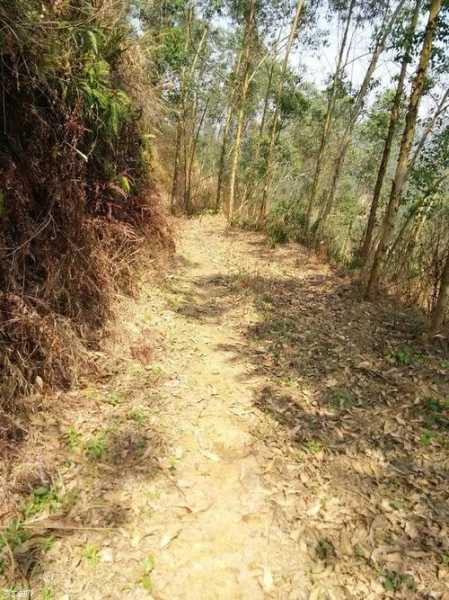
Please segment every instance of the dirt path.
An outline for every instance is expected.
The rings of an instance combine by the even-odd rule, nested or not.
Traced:
[[[104,514],[92,518],[92,503],[113,506],[116,513],[126,508],[126,517],[116,523],[111,515],[113,530],[101,532],[87,530],[59,539],[47,554],[40,584],[55,592],[55,598],[112,598],[211,599],[307,598],[305,571],[307,564],[294,533],[284,524],[277,500],[288,503],[288,494],[294,494],[291,481],[277,474],[276,457],[254,433],[266,418],[254,407],[253,397],[262,380],[252,374],[250,365],[236,359],[232,348],[242,342],[241,335],[245,327],[257,320],[245,291],[247,280],[262,266],[250,239],[244,248],[234,236],[217,231],[217,220],[193,221],[183,228],[178,246],[177,266],[159,291],[152,290],[130,306],[125,316],[126,332],[135,338],[130,351],[139,359],[154,351],[152,338],[159,342],[161,371],[157,394],[135,393],[143,385],[134,383],[142,369],[133,362],[126,374],[118,372],[104,387],[89,387],[83,397],[128,396],[125,413],[113,406],[116,424],[125,419],[131,410],[151,413],[153,401],[157,408],[149,436],[156,435],[156,468],[129,467],[126,445],[134,452],[136,431],[120,430],[119,455],[109,466],[121,483],[109,481],[106,456],[100,455],[94,465],[73,474],[74,488],[83,488],[85,509],[91,513],[87,527],[105,526]],[[78,419],[76,406],[73,414],[64,418],[83,439],[100,440],[99,431],[111,432],[111,414],[107,408]],[[234,278],[240,296],[228,298],[228,287]],[[71,480],[67,473],[61,474],[62,480]],[[79,499],[74,514],[80,513]]]
[[[111,348],[102,359],[110,375],[62,398],[61,413],[54,419],[35,417],[41,451],[30,470],[40,474],[33,484],[48,491],[33,496],[27,516],[35,531],[17,564],[23,575],[33,572],[32,588],[42,590],[42,598],[205,600],[388,598],[447,598],[447,487],[440,485],[447,471],[447,451],[435,436],[428,445],[419,444],[421,414],[406,415],[397,402],[414,409],[419,390],[442,398],[447,389],[447,375],[434,355],[416,365],[395,364],[391,354],[407,337],[397,320],[392,334],[388,312],[354,301],[347,283],[297,246],[270,249],[258,233],[225,232],[221,221],[208,216],[182,225],[175,266],[160,287],[144,282],[139,299],[123,302],[121,318]],[[42,552],[42,537],[50,541]]]

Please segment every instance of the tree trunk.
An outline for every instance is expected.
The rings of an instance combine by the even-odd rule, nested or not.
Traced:
[[[332,209],[334,201],[339,178],[343,166],[346,153],[349,146],[349,140],[347,140],[339,154],[336,161],[332,180],[331,187],[323,203],[317,219],[314,224],[312,230],[311,240],[313,244],[316,244],[321,238],[325,223],[326,223]]]
[[[267,202],[267,198],[272,182],[273,155],[277,134],[277,130],[279,115],[279,102],[276,102],[275,111],[273,117],[273,121],[271,129],[270,142],[267,158],[267,165],[265,178],[262,195],[262,199],[259,216],[259,221],[262,222],[265,217]],[[280,76],[278,84],[278,97],[280,96],[288,66],[288,62],[300,21],[304,5],[304,0],[298,0],[295,13],[292,22]]]
[[[269,73],[266,91],[265,93],[264,104],[261,121],[259,129],[259,138],[262,138],[265,127],[266,117],[268,110],[269,101],[272,88],[272,82],[274,73],[275,63],[273,59],[270,68]],[[260,144],[258,144],[258,151],[260,151]]]
[[[417,232],[424,224],[432,208],[434,201],[434,194],[437,192],[438,188],[448,176],[446,172],[433,184],[432,188],[428,188],[424,195],[415,205],[404,220],[394,241],[388,251],[385,260],[385,264],[388,264],[400,243],[408,227],[414,218],[418,215],[418,225],[415,229]]]
[[[194,132],[187,172],[187,181],[186,186],[188,191],[189,205],[191,208],[192,204],[192,182],[193,168],[196,151],[201,131],[208,108],[209,104],[209,99],[207,99],[200,118],[196,132]]]
[[[265,95],[261,121],[259,127],[259,135],[254,156],[254,164],[257,164],[260,157],[260,153],[261,143],[266,121],[271,90],[272,90],[272,81],[274,73],[275,61],[273,60],[270,67]],[[247,180],[245,184],[242,199],[242,204],[245,205],[250,201],[251,197],[254,193],[255,189],[251,188]]]
[[[174,213],[176,202],[177,187],[178,183],[179,161],[181,135],[179,119],[177,120],[176,135],[175,156],[174,163],[174,167],[172,183],[171,198],[170,205],[172,214]]]
[[[385,141],[381,162],[379,167],[376,181],[368,220],[359,255],[364,263],[367,259],[371,248],[374,230],[376,223],[377,213],[386,172],[392,148],[392,144],[400,116],[400,106],[404,91],[404,87],[407,70],[408,65],[410,61],[410,52],[413,38],[416,28],[419,15],[421,0],[417,0],[408,31],[409,39],[410,40],[403,57],[401,67],[398,83],[390,115],[389,127]]]
[[[223,185],[225,164],[226,153],[228,141],[228,136],[232,121],[233,111],[233,106],[236,93],[236,88],[235,85],[232,91],[225,123],[223,130],[223,135],[221,148],[218,169],[216,198],[215,207],[216,213],[220,208]],[[234,73],[237,79],[239,75],[243,56],[242,50],[239,54],[237,62],[234,69]]]
[[[437,301],[432,313],[431,324],[431,335],[436,335],[440,331],[444,321],[445,314],[447,309],[449,298],[449,250],[446,257],[441,279]]]
[[[346,20],[344,33],[339,52],[336,69],[330,95],[320,142],[318,154],[315,167],[312,185],[306,212],[306,230],[309,231],[312,212],[315,203],[318,186],[319,181],[323,165],[324,155],[330,131],[331,124],[336,103],[337,95],[337,83],[340,79],[345,48],[347,43],[350,25],[355,4],[355,0],[351,0],[351,2]]]
[[[392,15],[385,14],[383,24],[381,28],[381,33],[376,42],[373,53],[362,83],[355,100],[354,105],[351,111],[349,122],[344,133],[341,148],[335,163],[331,186],[324,207],[313,228],[315,239],[319,239],[320,235],[333,208],[337,191],[338,184],[345,160],[348,149],[349,149],[354,129],[365,103],[371,81],[379,59],[385,48],[388,37],[406,0],[401,0],[397,5]]]
[[[215,209],[217,213],[220,209],[223,184],[226,152],[228,139],[228,135],[232,118],[232,113],[231,108],[228,113],[223,131],[223,135],[218,168],[217,183],[216,199],[215,204]]]
[[[408,171],[408,163],[415,133],[419,106],[425,84],[430,58],[434,33],[439,13],[441,9],[442,0],[432,0],[417,72],[413,83],[399,155],[395,175],[392,186],[390,197],[384,217],[380,241],[376,251],[371,269],[365,294],[366,298],[372,298],[378,288],[380,276],[386,254],[393,235],[397,215]]]
[[[182,81],[183,127],[184,157],[184,207],[187,214],[192,213],[191,181],[192,169],[195,156],[196,148],[195,132],[198,115],[198,94],[196,90],[192,95],[190,85],[194,80],[196,67],[203,48],[207,39],[210,26],[206,25],[191,64],[189,70],[184,69]],[[188,34],[186,44],[186,51],[192,44],[192,21],[194,17],[192,10],[189,11]],[[198,73],[198,80],[201,80],[201,73]]]
[[[232,220],[235,208],[235,196],[236,178],[240,156],[240,152],[244,119],[245,107],[243,101],[240,107],[238,116],[234,150],[233,154],[233,158],[231,166],[229,199],[228,216],[228,221],[231,222]]]
[[[235,206],[235,199],[237,172],[240,158],[242,135],[245,113],[245,106],[249,85],[249,71],[251,55],[251,41],[253,29],[255,24],[256,4],[256,0],[251,0],[250,7],[245,29],[244,41],[243,76],[241,92],[239,103],[236,135],[233,156],[231,166],[228,217],[228,221],[231,222],[233,217]]]

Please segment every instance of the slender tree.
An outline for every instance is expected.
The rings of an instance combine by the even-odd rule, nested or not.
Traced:
[[[243,57],[243,48],[241,48],[232,73],[230,78],[234,83],[229,92],[229,99],[226,114],[225,122],[223,128],[220,149],[217,174],[217,185],[215,203],[215,210],[218,211],[221,205],[224,179],[224,175],[226,160],[226,155],[229,139],[228,141],[229,133],[231,128],[236,99],[238,92],[238,88],[235,82],[239,80],[240,71]]]
[[[238,113],[230,176],[229,202],[228,211],[228,220],[231,221],[234,215],[236,190],[237,172],[240,157],[244,122],[247,96],[249,91],[251,56],[251,49],[256,23],[256,0],[251,0],[245,16],[245,30],[243,38],[242,65],[242,69],[241,88],[238,100]]]
[[[440,282],[437,300],[432,313],[430,333],[435,336],[440,330],[443,323],[449,300],[449,247],[447,250]]]
[[[366,261],[371,247],[374,230],[376,223],[379,204],[395,135],[400,117],[401,102],[404,94],[404,86],[407,73],[407,68],[411,60],[411,50],[418,20],[421,2],[423,0],[416,0],[405,42],[405,49],[401,63],[401,68],[391,110],[388,130],[383,149],[382,156],[378,171],[368,219],[361,248],[359,253],[361,260]]]
[[[389,200],[383,221],[380,241],[376,251],[369,275],[365,294],[366,298],[372,298],[378,287],[384,260],[388,251],[388,248],[393,236],[397,213],[400,205],[403,190],[406,182],[409,159],[414,138],[419,107],[425,84],[431,53],[435,29],[443,0],[432,0],[430,5],[429,14],[424,36],[419,62],[410,97],[397,165]]]
[[[321,135],[320,143],[318,153],[315,164],[313,179],[306,212],[306,230],[309,230],[311,223],[311,218],[316,199],[320,177],[324,164],[324,156],[329,136],[338,94],[338,89],[344,68],[344,58],[347,45],[350,27],[356,2],[355,0],[351,0],[345,20],[343,37],[340,45],[335,72],[329,96],[327,108]]]
[[[279,100],[276,103],[273,117],[271,127],[270,141],[266,161],[266,174],[263,188],[261,204],[259,216],[259,221],[263,221],[265,217],[267,198],[272,182],[273,160],[273,155],[276,138],[278,132],[279,112]],[[295,38],[299,27],[300,21],[304,6],[304,0],[297,0],[296,9],[292,21],[287,45],[283,61],[280,75],[278,83],[277,95],[279,99],[287,72],[289,60]]]
[[[338,184],[349,147],[350,146],[354,129],[365,104],[367,96],[374,73],[380,57],[386,46],[387,41],[406,0],[400,0],[391,15],[388,14],[388,8],[385,12],[383,22],[372,53],[370,61],[363,80],[350,113],[349,121],[345,129],[340,149],[334,164],[331,186],[321,210],[313,228],[315,238],[319,239],[321,230],[324,228],[326,221],[333,208],[336,196]]]

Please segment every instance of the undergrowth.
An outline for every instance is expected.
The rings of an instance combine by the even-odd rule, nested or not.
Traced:
[[[151,153],[151,123],[140,92],[147,67],[137,34],[133,31],[126,1],[7,0],[0,5],[0,87],[2,91],[0,118],[0,406],[3,416],[18,409],[17,398],[44,386],[68,387],[87,361],[86,349],[96,346],[102,328],[111,313],[111,299],[116,290],[133,291],[133,266],[139,259],[138,251],[149,240],[167,245],[171,239],[148,166]],[[8,432],[7,416],[0,420],[0,435]]]

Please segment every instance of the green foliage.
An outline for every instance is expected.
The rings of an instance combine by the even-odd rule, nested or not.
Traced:
[[[426,419],[426,425],[431,428],[449,429],[449,399],[444,399],[444,400],[433,398],[427,398],[424,404],[424,412]]]
[[[55,596],[54,592],[51,588],[46,586],[47,587],[42,588],[40,592],[40,600],[54,600]]]
[[[416,353],[412,349],[407,346],[403,346],[387,354],[387,357],[390,362],[398,366],[409,366],[413,364],[417,359]]]
[[[323,561],[328,561],[336,556],[336,552],[334,544],[329,539],[323,538],[318,541],[316,548],[316,554],[319,559]]]
[[[117,406],[121,404],[124,400],[123,395],[119,392],[113,391],[109,393],[108,394],[104,401],[113,406]]]
[[[6,547],[13,551],[27,540],[29,536],[23,525],[23,521],[18,519],[12,519],[7,526],[0,534],[0,552]]]
[[[129,180],[126,176],[122,175],[117,177],[117,182],[121,189],[128,195],[131,191],[131,185]]]
[[[273,244],[284,243],[290,240],[300,241],[305,221],[305,217],[301,203],[296,199],[292,200],[286,199],[278,202],[274,205],[269,215],[266,227],[269,236]]]
[[[286,227],[284,223],[279,221],[271,220],[267,225],[267,232],[269,237],[273,244],[274,245],[287,243],[288,239],[288,232]]]
[[[66,440],[68,447],[72,450],[74,450],[79,447],[81,443],[82,437],[81,433],[79,432],[78,432],[72,425],[67,432],[66,436]]]
[[[147,411],[142,407],[137,407],[129,412],[128,414],[128,418],[133,421],[139,425],[144,425],[147,420],[148,416]]]
[[[83,77],[76,82],[77,89],[71,92],[77,94],[81,91],[84,99],[83,103],[89,120],[96,123],[97,130],[104,132],[107,139],[117,138],[124,123],[132,117],[132,104],[127,94],[123,90],[112,88],[110,65],[104,60],[93,57],[93,61],[88,60],[84,66]]]
[[[144,571],[143,575],[141,579],[141,585],[147,592],[151,592],[153,589],[153,583],[152,579],[151,574],[154,569],[155,565],[155,561],[153,556],[149,555],[144,561],[143,567]]]
[[[386,570],[383,574],[383,585],[384,589],[388,592],[397,592],[403,590],[407,590],[410,592],[416,591],[416,583],[412,575],[408,574],[402,574],[395,571],[390,570]]]
[[[159,112],[158,95],[151,83],[143,41],[137,33],[126,2],[99,3],[94,0],[74,2],[42,2],[38,0],[10,0],[0,3],[0,59],[4,67],[0,72],[2,94],[0,150],[0,240],[2,291],[0,298],[1,328],[2,398],[30,393],[38,377],[49,386],[66,388],[72,383],[83,344],[92,344],[111,314],[111,294],[118,289],[130,291],[132,277],[129,265],[150,235],[164,243],[168,238],[164,232],[165,222],[150,171],[153,120]],[[43,318],[50,326],[42,327]],[[72,260],[75,247],[77,259]]]
[[[173,27],[162,32],[161,36],[163,42],[158,53],[157,57],[160,63],[160,68],[165,70],[169,69],[174,70],[178,69],[186,64],[187,57],[185,49],[186,47],[186,30],[182,27]]]
[[[60,499],[55,489],[50,487],[41,486],[33,490],[31,497],[24,509],[24,517],[29,518],[40,513],[45,509],[47,509],[51,512],[55,511],[60,505]]]
[[[84,559],[93,567],[97,566],[100,560],[100,550],[96,545],[91,543],[87,543],[83,549],[82,555]]]
[[[425,431],[421,434],[420,439],[420,443],[423,447],[427,447],[431,445],[434,439],[435,435],[432,431]]]
[[[86,453],[88,457],[92,460],[98,460],[103,458],[107,450],[107,444],[104,435],[99,435],[87,441],[86,448]]]
[[[317,454],[321,452],[324,448],[324,446],[322,442],[318,440],[310,440],[305,443],[304,447],[308,454]]]

